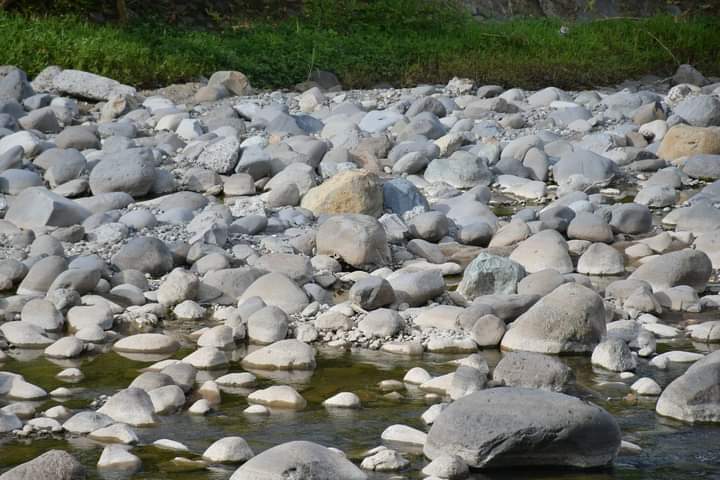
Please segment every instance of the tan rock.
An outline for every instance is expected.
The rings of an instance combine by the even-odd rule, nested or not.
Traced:
[[[669,130],[663,140],[658,151],[658,157],[662,159],[671,161],[683,157],[698,154],[720,154],[720,127],[711,127],[705,128],[682,125],[677,125]]]
[[[311,189],[302,199],[301,206],[310,210],[317,215],[322,213],[331,214],[342,214],[347,213],[364,214],[377,217],[381,215],[383,210],[383,192],[382,187],[375,174],[362,170],[353,170],[339,173],[326,181],[321,185]]]

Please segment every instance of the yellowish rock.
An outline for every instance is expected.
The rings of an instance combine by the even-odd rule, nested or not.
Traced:
[[[301,206],[310,210],[316,214],[343,214],[348,213],[363,214],[377,217],[381,215],[383,210],[383,190],[377,176],[370,172],[363,170],[351,170],[337,174],[320,185],[308,191],[302,200]]]
[[[663,140],[658,151],[658,157],[662,159],[672,161],[684,157],[697,154],[720,154],[720,127],[711,127],[705,128],[682,125],[677,125],[669,130]]]

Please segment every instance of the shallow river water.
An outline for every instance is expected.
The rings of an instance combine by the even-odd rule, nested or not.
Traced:
[[[340,448],[358,462],[364,451],[379,444],[381,432],[390,424],[401,423],[423,429],[420,414],[428,407],[420,391],[408,387],[401,401],[387,400],[376,386],[383,379],[401,379],[409,368],[420,365],[435,375],[452,371],[455,367],[447,362],[457,357],[445,355],[425,355],[421,360],[368,351],[344,352],[321,350],[318,357],[318,367],[311,376],[303,375],[289,379],[308,401],[308,407],[301,412],[275,411],[271,416],[257,417],[243,415],[248,391],[225,392],[218,412],[205,417],[192,416],[186,413],[161,417],[162,423],[159,428],[137,430],[143,445],[132,450],[143,460],[143,470],[132,478],[143,479],[227,479],[234,469],[215,466],[205,470],[177,471],[169,461],[178,455],[197,459],[209,444],[223,436],[240,435],[247,440],[256,453],[283,442],[304,439]],[[619,456],[613,468],[594,471],[542,470],[499,470],[473,474],[473,479],[599,480],[640,479],[667,480],[720,478],[720,427],[685,425],[655,416],[653,400],[638,400],[628,397],[629,388],[617,384],[620,376],[592,369],[588,358],[567,357],[563,359],[575,370],[579,394],[610,410],[620,422],[624,439],[640,445],[644,449],[639,455]],[[127,386],[141,370],[152,363],[127,359],[114,353],[106,353],[79,362],[86,379],[76,385],[65,385],[54,377],[67,364],[57,365],[41,355],[34,359],[10,359],[0,369],[21,373],[30,381],[51,390],[60,386],[86,388],[64,403],[69,408],[86,407],[100,393],[109,394]],[[101,444],[79,437],[20,440],[7,438],[0,440],[0,472],[30,459],[51,448],[68,449],[88,467],[89,478],[123,478],[110,476],[100,477],[95,467],[102,448]],[[323,400],[340,391],[352,391],[360,396],[364,408],[356,411],[328,411],[320,405]],[[682,372],[684,367],[677,365],[661,373],[641,359],[637,377],[651,374],[663,387]],[[191,455],[159,449],[146,445],[162,437],[184,442],[193,451]],[[703,346],[681,341],[672,344],[658,344],[659,352],[671,349],[704,350]],[[374,474],[371,479],[420,478],[418,474]],[[502,355],[499,351],[487,350],[482,353],[493,367]],[[202,373],[208,378],[232,371],[242,371],[238,362],[228,370]],[[408,451],[409,458],[420,468],[421,457]],[[59,403],[56,399],[40,403],[41,410]],[[258,376],[259,386],[272,384],[272,380]],[[181,351],[175,356],[180,357],[187,352]],[[630,386],[632,379],[623,382]]]

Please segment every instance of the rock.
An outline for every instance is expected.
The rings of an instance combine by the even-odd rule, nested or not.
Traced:
[[[605,334],[605,310],[602,299],[593,291],[576,283],[568,283],[562,285],[544,297],[516,320],[502,339],[501,348],[507,350],[517,350],[556,354],[563,353],[590,353]]]
[[[207,369],[220,368],[228,364],[228,359],[224,352],[214,347],[202,347],[191,354],[182,359],[183,362],[189,364],[198,369]]]
[[[322,213],[331,214],[360,214],[378,217],[383,213],[383,188],[380,184],[375,174],[362,170],[358,171],[348,170],[335,175],[320,185],[308,191],[302,199],[301,206],[318,215]]]
[[[397,301],[407,303],[411,306],[418,306],[426,304],[430,300],[442,295],[445,291],[445,285],[442,273],[438,270],[412,271],[399,270],[386,278],[395,292]]]
[[[153,184],[155,177],[154,157],[149,149],[143,149],[135,148],[104,156],[102,160],[91,170],[89,181],[91,190],[94,195],[111,192],[123,192],[135,197],[142,197],[148,194]]]
[[[148,394],[144,390],[137,388],[130,388],[120,391],[112,396],[97,412],[108,416],[117,422],[125,423],[134,426],[145,426],[154,425],[157,423],[152,402]]]
[[[282,309],[272,306],[267,306],[249,316],[247,323],[247,333],[248,337],[252,342],[267,345],[285,339],[287,334],[288,326],[288,316]]]
[[[456,401],[442,411],[431,427],[423,451],[428,458],[435,459],[444,455],[459,455],[471,468],[516,467],[522,466],[561,465],[583,468],[592,468],[610,464],[616,456],[621,441],[619,427],[611,415],[599,407],[563,394],[532,389],[502,387],[477,392]],[[593,431],[594,435],[586,435],[589,430]]]
[[[218,463],[242,463],[247,461],[253,457],[254,453],[247,443],[242,437],[234,436],[222,438],[216,441],[206,449],[202,456],[207,461]]]
[[[476,320],[470,330],[470,334],[473,340],[481,347],[495,347],[499,345],[506,330],[505,322],[501,319],[494,315],[491,314],[482,316]]]
[[[449,233],[449,224],[447,216],[440,212],[432,212],[422,213],[413,217],[408,223],[408,228],[412,236],[418,238],[431,242],[437,242]]]
[[[652,226],[652,215],[647,206],[634,203],[628,203],[615,206],[612,210],[612,214],[610,224],[617,232],[635,235],[649,232]]]
[[[44,331],[35,325],[19,321],[10,321],[0,325],[0,332],[9,343],[19,348],[44,348],[54,343],[54,341],[44,335]]]
[[[660,396],[656,405],[656,413],[660,415],[691,423],[700,422],[720,422],[720,391],[716,388],[720,380],[720,363],[718,354],[714,353],[692,365],[683,375],[677,378],[667,386]]]
[[[166,244],[161,240],[151,237],[135,237],[120,249],[112,258],[112,263],[122,270],[136,270],[154,275],[161,275],[170,271],[173,267],[174,262],[172,254]]]
[[[255,351],[247,355],[242,361],[243,366],[250,369],[253,368],[263,370],[311,370],[315,368],[315,353],[311,346],[297,340],[291,339],[280,341]]]
[[[237,96],[245,96],[250,94],[252,90],[248,78],[242,73],[238,71],[218,71],[213,73],[208,82],[208,86],[222,86],[231,94]]]
[[[720,100],[713,96],[707,95],[698,95],[696,96],[690,96],[674,107],[674,113],[682,118],[690,125],[696,127],[720,126]]]
[[[75,202],[40,187],[34,187],[23,190],[6,212],[4,219],[21,228],[34,229],[48,226],[57,227],[67,227],[81,223],[92,213]]]
[[[307,404],[306,400],[292,387],[285,385],[277,385],[260,390],[256,390],[248,396],[248,402],[262,405],[273,408],[281,408],[297,410],[302,410]]]
[[[468,152],[462,151],[454,152],[449,158],[438,158],[430,162],[427,167],[424,176],[427,181],[432,183],[443,182],[457,188],[471,188],[477,185],[489,185],[493,179],[493,175],[489,168],[485,159]]]
[[[401,215],[408,211],[418,208],[425,210],[429,209],[428,203],[424,196],[414,184],[403,178],[396,178],[386,181],[383,185],[383,198],[384,208],[396,214]]]
[[[637,363],[628,346],[623,340],[616,338],[610,338],[597,345],[593,351],[591,359],[591,363],[611,371],[622,372],[635,370]]]
[[[129,336],[119,340],[113,346],[114,351],[129,353],[150,353],[159,354],[174,353],[179,347],[179,343],[174,339],[166,335],[151,333],[143,333]]]
[[[555,181],[561,186],[570,184],[574,177],[579,177],[590,185],[597,186],[607,186],[617,174],[618,169],[615,163],[606,157],[587,150],[576,149],[562,155],[560,161],[554,165],[553,170]]]
[[[417,445],[421,446],[425,444],[427,436],[427,434],[418,430],[405,425],[396,424],[388,427],[382,432],[381,437],[383,441],[394,444]]]
[[[720,128],[714,127],[703,128],[684,125],[676,125],[669,130],[663,139],[657,152],[658,157],[664,160],[673,161],[679,158],[699,154],[720,154]]]
[[[361,468],[365,470],[379,471],[383,472],[388,471],[396,471],[401,470],[409,465],[410,462],[406,459],[398,452],[391,449],[383,448],[376,453],[368,457],[364,458],[361,464]]]
[[[561,273],[571,273],[574,269],[568,251],[567,243],[559,233],[553,230],[544,230],[519,243],[509,258],[523,266],[526,272],[533,273],[548,269],[553,269]]]
[[[470,300],[482,295],[501,294],[516,294],[518,282],[525,276],[525,269],[519,264],[507,258],[482,252],[465,268],[462,280],[456,290]]]
[[[463,479],[469,476],[469,470],[468,466],[462,458],[456,455],[440,455],[422,469],[422,474],[429,476],[433,476],[444,479],[453,480],[458,480]]]
[[[131,97],[135,96],[136,92],[134,88],[122,84],[109,78],[83,71],[67,69],[62,71],[53,77],[52,84],[54,89],[62,93],[79,98],[100,101],[107,101],[112,97],[118,95],[126,95]]]
[[[23,423],[16,415],[0,411],[0,433],[6,434],[11,432],[15,430],[19,430],[23,428]]]
[[[307,296],[303,290],[298,287],[295,283],[286,276],[280,273],[268,273],[254,281],[245,291],[240,298],[239,303],[253,297],[258,297],[262,299],[266,305],[278,307],[288,314],[293,314],[301,312],[309,303]]]
[[[98,429],[110,426],[113,422],[113,419],[106,415],[99,412],[91,411],[82,411],[70,417],[63,425],[63,429],[71,433],[80,434],[87,434]]]
[[[398,332],[402,330],[404,326],[404,322],[401,316],[394,310],[384,308],[375,310],[367,314],[358,324],[358,329],[368,337],[376,337],[383,338],[395,336]]]
[[[706,254],[698,250],[686,249],[659,256],[643,264],[634,271],[628,278],[634,280],[642,280],[649,284],[654,292],[666,290],[679,285],[689,285],[699,292],[703,292],[712,272],[712,263]]]
[[[141,469],[142,463],[140,459],[122,446],[112,444],[114,445],[109,445],[104,448],[97,464],[98,469],[105,470],[119,470],[125,472],[135,472]]]
[[[390,261],[390,254],[384,229],[380,223],[372,217],[365,215],[350,214],[332,216],[322,223],[318,229],[316,243],[317,253],[338,257],[350,265],[359,268],[371,265],[382,266]]]
[[[165,279],[158,289],[157,294],[157,298],[158,302],[164,305],[173,306],[178,304],[185,300],[194,300],[197,294],[199,283],[198,278],[193,274],[181,268],[177,268],[172,271]]]
[[[639,395],[650,396],[656,396],[661,394],[662,389],[655,380],[645,377],[637,380],[630,386],[631,390]]]
[[[254,457],[242,466],[232,475],[230,480],[243,480],[251,478],[255,480],[272,480],[282,478],[290,478],[299,474],[303,478],[321,480],[333,480],[337,479],[350,480],[367,480],[366,475],[342,455],[337,452],[317,444],[305,441],[295,441],[282,444],[269,449]]]
[[[624,273],[624,259],[623,254],[614,248],[603,243],[593,243],[581,256],[578,261],[577,270],[578,273],[589,275],[618,275]]]
[[[493,372],[493,380],[511,387],[533,388],[563,393],[574,380],[574,375],[571,369],[560,360],[550,356],[529,352],[510,352],[505,353]]]
[[[361,408],[361,403],[359,398],[356,394],[349,392],[341,392],[329,398],[322,403],[324,407],[331,408]]]
[[[64,337],[56,341],[45,349],[44,352],[46,356],[54,358],[73,358],[79,356],[84,351],[85,347],[84,342],[73,336],[67,336],[69,337]]]
[[[70,454],[61,450],[49,450],[33,459],[10,469],[0,476],[0,480],[25,480],[36,479],[59,480],[81,480],[85,478],[86,472],[82,465]]]
[[[94,431],[89,434],[89,438],[97,441],[106,443],[113,442],[129,445],[138,443],[139,439],[135,431],[127,425],[121,423],[117,423],[107,427],[101,428]]]
[[[386,279],[371,275],[356,282],[351,288],[348,295],[348,299],[355,304],[366,310],[372,310],[390,305],[396,300],[395,293],[392,287]]]

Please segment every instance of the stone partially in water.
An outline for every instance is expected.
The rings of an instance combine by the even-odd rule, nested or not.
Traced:
[[[315,443],[304,441],[295,441],[282,444],[269,449],[254,457],[242,466],[231,476],[230,480],[272,480],[296,477],[300,479],[329,480],[366,480],[367,476],[341,454]]]
[[[244,358],[242,363],[245,368],[252,368],[264,370],[312,370],[316,367],[315,356],[315,352],[311,346],[303,342],[292,339],[287,339],[272,344],[251,353]]]
[[[601,408],[566,395],[531,389],[501,387],[477,392],[456,401],[446,408],[435,421],[428,435],[424,448],[425,455],[431,459],[446,455],[458,455],[472,468],[514,467],[527,466],[569,466],[583,468],[590,468],[608,465],[614,460],[620,445],[620,429],[612,416]]]

